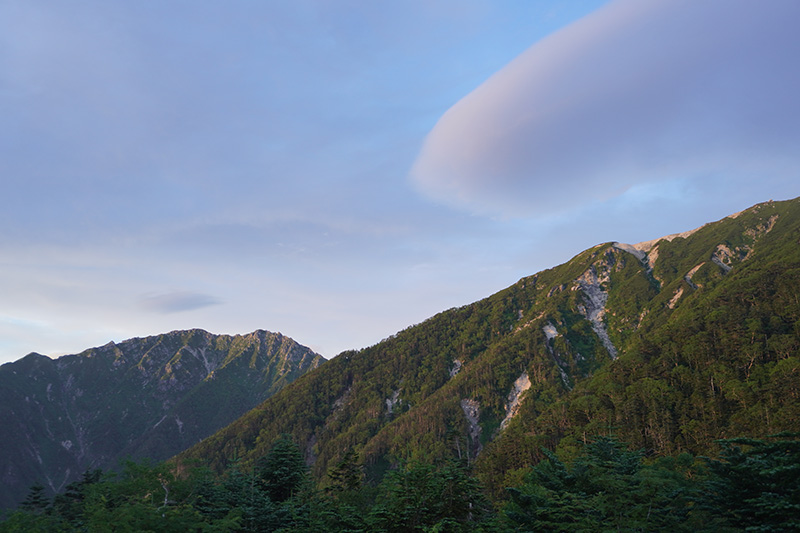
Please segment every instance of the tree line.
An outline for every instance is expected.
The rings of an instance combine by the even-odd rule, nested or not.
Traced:
[[[18,509],[8,514],[0,524],[0,532],[63,531],[331,532],[602,531],[800,531],[800,434],[785,433],[762,439],[731,439],[720,441],[721,452],[715,458],[680,455],[651,458],[614,438],[605,436],[589,439],[577,457],[568,461],[545,448],[542,461],[528,468],[518,485],[506,489],[503,497],[492,501],[466,462],[455,458],[434,463],[412,462],[396,466],[377,484],[366,482],[358,454],[349,450],[330,468],[324,481],[314,486],[299,448],[287,435],[276,440],[267,454],[246,470],[235,460],[222,476],[200,465],[126,463],[119,474],[92,470],[55,497],[46,497],[43,485],[34,485]]]

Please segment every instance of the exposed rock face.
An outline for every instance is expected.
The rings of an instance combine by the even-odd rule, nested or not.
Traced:
[[[547,349],[554,361],[559,372],[562,382],[567,389],[571,389],[571,385],[569,377],[565,370],[568,366],[560,357],[554,346],[554,339],[560,336],[556,327],[552,322],[547,322],[542,329],[547,341],[546,344]]]
[[[517,413],[520,406],[523,393],[530,388],[531,384],[528,374],[525,371],[514,383],[511,391],[508,396],[506,406],[506,415],[500,425],[500,430],[503,430]]]
[[[555,325],[550,322],[546,323],[542,329],[548,341],[551,341],[556,338],[559,334]]]
[[[673,296],[668,303],[668,307],[671,309],[674,309],[677,303],[683,294],[684,292],[684,287],[680,286],[675,292]]]
[[[679,233],[672,234],[652,240],[641,242],[631,246],[636,249],[646,252],[648,252],[653,248],[661,241],[671,242],[677,238],[685,239],[689,237],[707,225],[705,225],[698,228]]]
[[[471,399],[462,399],[460,404],[468,423],[468,434],[470,441],[470,457],[476,457],[482,448],[480,440],[481,428],[479,424],[480,412],[480,405],[478,401]]]
[[[616,242],[612,244],[616,248],[627,252],[633,255],[640,261],[647,264],[647,253],[643,250],[639,248],[635,245],[626,244],[624,243]]]
[[[395,407],[403,402],[400,398],[400,389],[393,391],[391,397],[385,400],[386,404],[387,412],[388,415],[392,415]]]
[[[24,498],[30,485],[38,481],[54,492],[58,492],[88,469],[117,467],[123,457],[167,459],[223,427],[307,371],[318,366],[324,358],[283,335],[260,330],[244,336],[217,336],[201,330],[191,330],[109,344],[54,360],[38,354],[31,354],[20,360],[0,367],[0,447],[3,451],[0,461],[0,507],[12,507]]]
[[[732,264],[735,259],[735,254],[729,247],[723,244],[720,244],[712,255],[711,260],[721,268],[722,268],[725,273],[729,272],[732,268]]]
[[[609,268],[604,268],[598,276],[597,266],[593,265],[576,281],[585,296],[584,301],[585,305],[579,307],[579,312],[585,316],[592,324],[592,328],[598,336],[612,358],[617,358],[617,350],[610,339],[603,320],[606,310],[606,305],[608,298],[608,294],[604,289],[603,285],[609,282]]]
[[[633,254],[648,267],[651,273],[659,256],[659,243],[663,241],[670,242],[676,239],[686,239],[709,225],[707,224],[698,228],[680,233],[671,234],[660,238],[642,242],[633,245],[617,242],[613,243],[615,247]],[[750,257],[753,249],[752,245],[744,244],[731,249],[726,243],[720,243],[710,259],[715,263],[726,273],[730,271],[733,263],[746,260]],[[780,215],[774,214],[762,223],[744,230],[743,235],[752,240],[753,244],[759,239],[773,229]],[[748,209],[726,217],[728,219],[735,219],[746,213],[758,213],[766,205],[771,205],[771,201],[766,204],[760,204]],[[691,276],[695,272],[689,272],[687,282],[692,286]]]
[[[706,263],[704,262],[693,267],[684,277],[685,282],[694,289],[699,289],[697,288],[701,287],[693,282],[693,277],[697,272]]]

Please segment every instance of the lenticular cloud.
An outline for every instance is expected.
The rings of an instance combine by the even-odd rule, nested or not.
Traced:
[[[413,181],[425,193],[444,202],[482,212],[521,215],[544,214],[619,195],[634,185],[674,179],[695,179],[728,173],[733,178],[796,176],[800,167],[797,147],[800,136],[800,69],[795,68],[800,52],[800,36],[794,26],[800,18],[800,3],[791,0],[757,3],[744,0],[709,1],[679,0],[652,1],[624,0],[612,4],[537,43],[446,112],[428,136],[410,174]]]

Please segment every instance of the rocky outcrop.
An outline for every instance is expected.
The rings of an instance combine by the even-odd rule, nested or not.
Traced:
[[[667,305],[669,309],[674,309],[684,292],[684,287],[680,286],[675,292],[670,300]]]
[[[400,389],[394,391],[390,397],[385,400],[387,411],[387,415],[391,416],[393,413],[396,406],[400,405],[403,402],[400,398]]]
[[[523,393],[531,387],[531,382],[527,373],[528,372],[523,372],[515,381],[507,398],[507,401],[505,409],[506,413],[505,418],[501,421],[500,428],[501,432],[503,430],[518,412],[521,402]]]
[[[696,290],[702,286],[697,284],[693,281],[693,277],[703,266],[706,262],[702,262],[691,269],[684,277],[684,281],[691,287]]]
[[[478,401],[471,399],[462,399],[460,404],[468,424],[468,436],[470,440],[470,457],[476,457],[483,447],[480,441],[481,428],[479,424],[480,414],[480,405]]]
[[[555,363],[560,375],[563,385],[568,389],[572,388],[568,374],[566,372],[567,365],[561,358],[555,348],[554,343],[554,339],[560,336],[556,327],[552,322],[548,322],[543,326],[542,330],[546,338],[546,346]]]
[[[578,286],[584,295],[584,303],[578,307],[578,311],[590,321],[592,328],[612,358],[617,358],[617,350],[610,339],[603,320],[606,310],[608,295],[603,285],[609,282],[609,265],[605,263],[599,275],[597,265],[592,265],[576,282]]]
[[[734,252],[727,246],[723,244],[720,244],[712,255],[711,260],[721,268],[726,273],[732,269],[732,263],[737,259]]]
[[[463,362],[459,359],[455,359],[449,373],[451,378],[455,377],[460,371],[463,365]]]

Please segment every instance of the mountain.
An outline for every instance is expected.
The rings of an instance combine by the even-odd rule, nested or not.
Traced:
[[[496,497],[519,477],[520,469],[539,460],[542,446],[569,454],[590,436],[612,434],[651,454],[713,452],[716,439],[800,430],[800,199],[764,203],[695,230],[633,245],[609,241],[585,251],[566,263],[523,279],[487,299],[446,311],[366,349],[345,352],[291,384],[230,425],[181,454],[178,459],[200,459],[221,472],[235,456],[245,467],[265,455],[279,434],[290,434],[302,449],[316,479],[324,485],[326,472],[353,451],[361,457],[369,478],[376,480],[402,460],[427,460],[456,456],[474,461],[475,470]]]
[[[124,341],[53,359],[33,353],[15,362],[0,366],[0,447],[3,451],[0,461],[0,507],[13,507],[24,497],[29,486],[38,482],[57,493],[88,469],[113,469],[125,457],[164,460],[220,429],[269,397],[304,373],[320,365],[324,360],[320,355],[282,335],[261,330],[242,336],[213,335],[203,330],[189,330]]]

